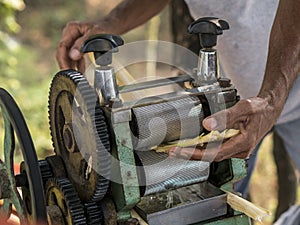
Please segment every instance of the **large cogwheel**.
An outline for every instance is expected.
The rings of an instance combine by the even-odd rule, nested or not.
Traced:
[[[101,200],[107,192],[109,186],[110,164],[110,146],[107,127],[97,95],[83,75],[76,71],[72,70],[58,72],[53,79],[50,90],[49,99],[49,117],[51,134],[55,151],[63,160],[67,171],[67,175],[69,179],[78,193],[80,199],[84,202]]]
[[[48,210],[48,221],[50,218],[50,224],[81,225],[86,225],[86,218],[84,212],[84,208],[76,192],[67,178],[51,178],[47,181],[46,188],[46,202]],[[57,211],[54,211],[52,207],[56,207]]]

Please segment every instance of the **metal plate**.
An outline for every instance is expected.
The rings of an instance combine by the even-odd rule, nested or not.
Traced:
[[[173,202],[174,206],[169,208],[166,207],[168,200],[168,192],[160,194],[156,194],[145,197],[142,198],[141,202],[137,205],[136,210],[144,220],[148,222],[149,225],[164,225],[168,224],[177,225],[186,225],[204,221],[221,216],[226,215],[227,211],[226,194],[219,189],[207,182],[201,183],[173,190]],[[176,198],[174,195],[178,195]]]

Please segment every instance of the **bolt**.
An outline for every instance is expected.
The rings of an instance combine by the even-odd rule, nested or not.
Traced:
[[[220,87],[224,88],[232,86],[231,85],[231,80],[227,78],[223,77],[221,78],[218,79],[218,80]]]
[[[126,146],[127,142],[125,139],[122,139],[121,141],[121,145],[124,146]]]

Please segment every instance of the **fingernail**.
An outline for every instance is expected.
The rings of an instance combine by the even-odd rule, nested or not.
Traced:
[[[203,121],[203,122],[205,126],[206,127],[212,129],[216,128],[218,124],[217,125],[217,120],[214,118],[208,118]]]
[[[71,59],[76,60],[80,59],[81,54],[79,53],[81,52],[76,49],[71,49],[69,55]]]

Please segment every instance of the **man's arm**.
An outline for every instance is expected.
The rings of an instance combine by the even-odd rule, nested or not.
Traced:
[[[283,107],[289,92],[298,76],[300,69],[300,25],[299,21],[300,5],[300,0],[280,0],[277,12],[271,32],[269,44],[269,50],[264,80],[258,96],[262,98],[268,99],[269,105],[274,106],[274,110],[278,111],[278,117]]]
[[[169,0],[157,0],[153,1],[149,0],[125,0],[118,5],[106,16],[100,20],[92,22],[69,22],[63,30],[62,37],[57,48],[56,58],[59,65],[60,69],[68,69],[77,67],[81,68],[83,64],[82,55],[80,49],[84,41],[88,39],[91,35],[102,33],[122,34],[144,23],[163,9],[167,4]]]
[[[241,100],[233,107],[215,114],[207,118],[203,122],[203,126],[208,130],[222,130],[226,128],[233,128],[240,129],[241,133],[230,139],[220,146],[214,149],[201,150],[183,149],[174,148],[170,150],[169,154],[176,157],[180,156],[185,158],[190,157],[193,159],[199,159],[211,161],[215,160],[220,161],[224,159],[233,157],[240,158],[247,158],[255,147],[264,136],[274,125],[282,110],[289,92],[298,76],[300,69],[300,25],[299,21],[300,5],[300,0],[280,0],[276,16],[271,31],[269,43],[269,49],[266,67],[265,76],[261,88],[257,97]]]

